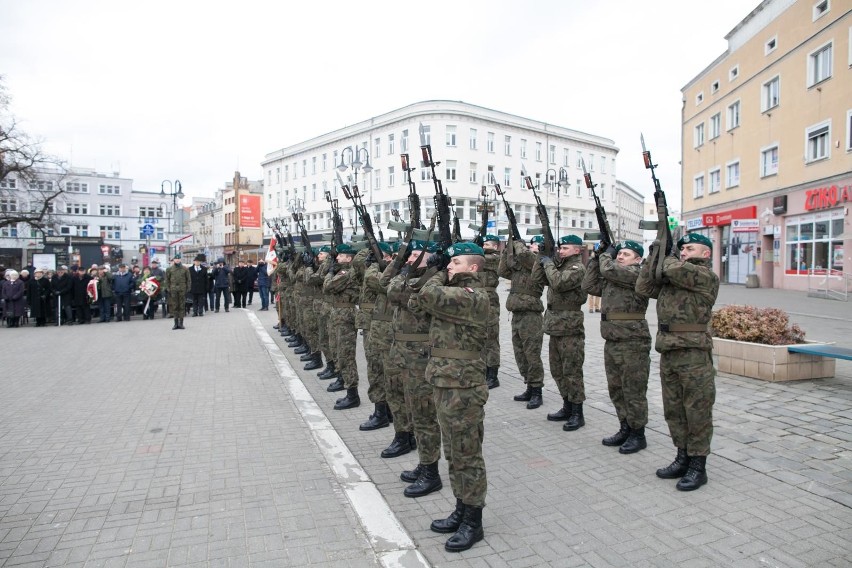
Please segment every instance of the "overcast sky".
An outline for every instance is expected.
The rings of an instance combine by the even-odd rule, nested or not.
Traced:
[[[270,152],[421,100],[446,99],[462,101],[610,138],[619,148],[617,177],[648,196],[652,191],[649,175],[642,165],[639,135],[643,131],[671,206],[680,203],[680,89],[726,49],[725,35],[760,2],[756,0],[548,0],[473,0],[401,2],[158,0],[0,0],[0,71],[12,100],[11,110],[27,133],[44,139],[44,149],[75,165],[134,179],[134,190],[159,190],[162,179],[178,179],[189,196],[210,196],[232,178],[235,169],[250,179],[262,179],[261,160]]]

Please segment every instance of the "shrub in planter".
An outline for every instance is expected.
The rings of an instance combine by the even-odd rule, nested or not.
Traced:
[[[783,310],[776,308],[759,308],[752,306],[730,305],[713,312],[711,319],[713,336],[721,338],[770,345],[786,345],[804,343],[805,332],[796,324],[790,325],[789,316]]]

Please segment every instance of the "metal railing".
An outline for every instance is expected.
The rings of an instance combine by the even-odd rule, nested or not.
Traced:
[[[850,287],[852,287],[852,274],[845,273],[841,270],[831,269],[808,269],[808,296],[844,301],[848,301]]]

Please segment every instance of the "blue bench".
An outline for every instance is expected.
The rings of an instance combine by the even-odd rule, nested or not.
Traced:
[[[823,344],[821,345],[813,345],[803,344],[799,345],[788,346],[788,352],[793,353],[799,353],[818,356],[835,358],[847,360],[852,360],[852,349]]]

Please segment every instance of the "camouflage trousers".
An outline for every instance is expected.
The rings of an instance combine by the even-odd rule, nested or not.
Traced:
[[[482,355],[487,367],[500,367],[500,361],[499,325],[500,313],[500,304],[496,292],[489,292],[490,304],[490,308],[487,321],[486,336],[485,344],[483,348]]]
[[[630,341],[606,341],[604,349],[604,361],[609,394],[617,413],[620,422],[626,421],[631,428],[637,429],[646,426],[648,419],[647,387],[650,367],[650,355],[651,343],[650,339]]]
[[[711,352],[694,349],[680,349],[661,353],[660,368],[664,413],[674,445],[678,448],[686,449],[688,456],[709,456],[713,431],[712,410],[715,399],[715,369],[713,365]]]
[[[487,488],[486,470],[482,450],[484,435],[484,407],[488,398],[488,389],[485,384],[471,388],[462,389],[434,387],[434,401],[444,443],[444,453],[448,462],[450,481],[454,496],[467,505],[484,508]]]
[[[279,320],[279,324],[286,324],[287,328],[291,322],[287,321],[286,302],[287,302],[286,297],[287,291],[283,290],[279,290],[277,297],[276,306]]]
[[[578,404],[585,400],[584,377],[583,373],[585,338],[584,334],[580,335],[556,336],[551,335],[549,342],[549,360],[550,370],[562,398]]]
[[[304,337],[311,349],[311,354],[319,350],[319,340],[318,335],[319,321],[316,313],[313,309],[313,300],[310,298],[305,298],[303,302],[304,307],[302,311],[302,316],[303,328],[302,332]]]
[[[367,362],[368,396],[370,401],[374,403],[387,401],[387,380],[384,370],[384,353],[389,352],[392,342],[392,322],[378,321],[370,322],[370,328],[363,331],[363,338],[365,354]]]
[[[389,349],[383,353],[383,370],[386,381],[386,400],[393,416],[393,426],[395,432],[413,432],[413,427],[411,415],[411,407],[406,398],[403,369],[396,364],[391,358]]]
[[[329,321],[329,331],[332,336],[331,349],[334,355],[333,359],[344,383],[345,388],[358,388],[358,376],[356,355],[357,341],[357,330],[355,326],[355,311],[353,307],[336,308],[332,306]]]
[[[186,303],[185,298],[187,291],[183,289],[169,291],[168,298],[168,306],[169,314],[174,318],[181,318],[185,317],[186,309]]]
[[[519,372],[524,379],[525,384],[529,387],[543,387],[544,370],[541,355],[543,340],[543,320],[541,312],[512,312],[512,341],[514,353]]]
[[[401,368],[402,379],[405,390],[406,399],[410,412],[414,434],[416,439],[420,463],[429,464],[439,461],[441,446],[441,429],[438,423],[433,393],[433,386],[425,377],[426,366],[428,359],[413,361],[406,361],[407,367]]]

